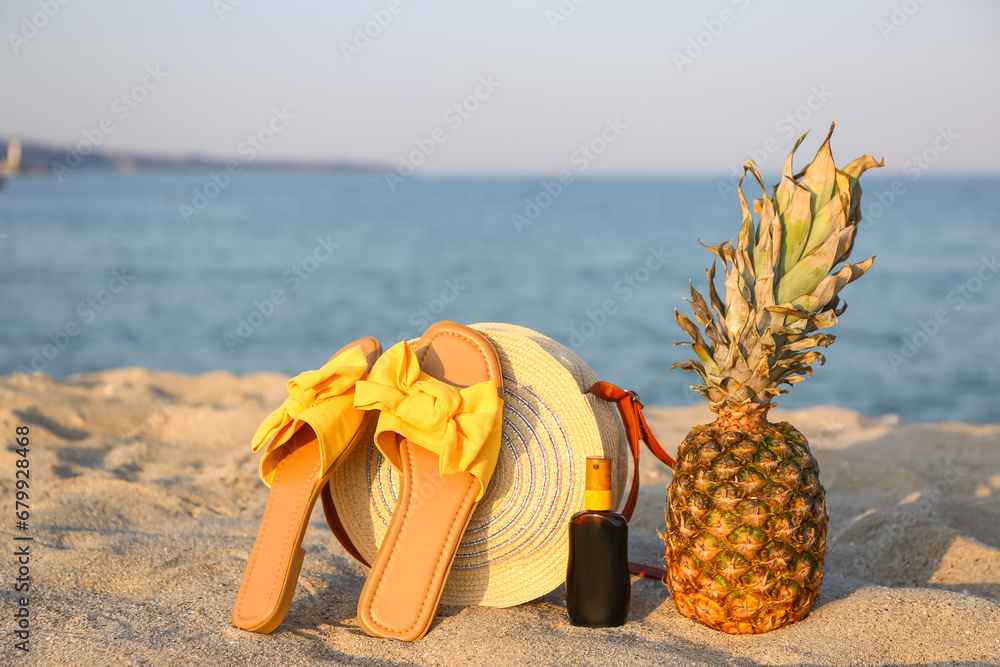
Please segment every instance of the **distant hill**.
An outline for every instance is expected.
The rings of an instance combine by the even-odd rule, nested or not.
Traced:
[[[35,142],[22,142],[20,172],[29,174],[52,173],[58,164],[71,169],[126,171],[149,170],[197,170],[202,171],[224,169],[229,160],[192,156],[176,157],[95,151],[85,156],[70,151],[66,148],[56,148]],[[243,170],[325,173],[380,173],[391,168],[383,165],[341,162],[269,161],[259,159],[250,161],[236,160]],[[0,161],[6,156],[8,140],[4,139],[0,141]]]

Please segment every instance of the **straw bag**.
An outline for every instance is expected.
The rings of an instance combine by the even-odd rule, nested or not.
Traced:
[[[636,395],[600,381],[590,368],[574,353],[553,340],[529,329],[507,324],[485,323],[470,326],[488,338],[499,355],[504,379],[503,447],[487,492],[473,514],[455,558],[441,601],[445,605],[482,605],[505,607],[526,602],[551,592],[565,581],[568,552],[568,521],[575,512],[584,509],[585,465],[587,456],[606,456],[611,459],[614,505],[618,508],[625,490],[629,467],[633,468],[631,491],[622,513],[629,519],[637,499],[639,441],[643,439],[659,459],[672,466],[672,462],[649,431]],[[396,503],[400,477],[375,446],[369,433],[344,461],[322,493],[324,509],[331,529],[348,552],[367,566],[373,560],[384,537]],[[661,569],[635,565],[632,573],[660,578],[665,574]]]

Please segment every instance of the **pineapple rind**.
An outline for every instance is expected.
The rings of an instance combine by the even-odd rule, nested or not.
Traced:
[[[694,428],[679,449],[668,498],[666,547],[667,583],[680,613],[716,629],[731,633],[761,633],[804,618],[810,611],[822,582],[822,567],[825,556],[827,519],[823,487],[819,481],[817,465],[802,434],[788,423],[770,424],[760,418],[739,432],[722,417],[715,423]]]

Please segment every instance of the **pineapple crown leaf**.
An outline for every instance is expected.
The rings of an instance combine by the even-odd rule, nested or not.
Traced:
[[[778,385],[792,385],[811,375],[813,362],[825,363],[825,357],[813,348],[830,346],[835,337],[817,331],[834,325],[847,306],[837,295],[848,284],[859,278],[873,265],[874,257],[855,264],[848,263],[861,218],[859,177],[867,170],[885,165],[866,154],[838,170],[830,146],[834,123],[812,162],[796,174],[792,157],[809,133],[800,136],[783,166],[781,179],[768,198],[762,175],[753,160],[746,161],[738,189],[742,222],[736,244],[726,240],[714,247],[698,242],[717,257],[707,270],[708,300],[689,282],[690,303],[697,324],[675,310],[675,320],[688,337],[697,358],[670,367],[698,373],[704,383],[691,387],[708,398],[715,410],[733,410],[751,405],[767,410],[773,398],[788,391]],[[761,189],[762,196],[749,205],[741,188],[748,173]],[[721,261],[724,277],[725,299],[720,298],[715,283],[717,261]]]

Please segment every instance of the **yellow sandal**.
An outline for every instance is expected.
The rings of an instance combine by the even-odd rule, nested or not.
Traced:
[[[375,364],[367,381],[358,382],[354,405],[362,410],[381,410],[374,442],[401,474],[402,482],[397,505],[360,597],[357,616],[363,629],[371,635],[409,641],[421,638],[433,622],[454,557],[474,508],[483,496],[496,465],[501,443],[503,382],[499,359],[488,340],[476,331],[454,322],[441,322],[430,327],[412,348],[406,341],[391,348]]]
[[[320,369],[303,373],[288,381],[289,398],[260,425],[253,439],[253,452],[266,448],[260,462],[260,477],[270,490],[261,525],[236,599],[232,620],[234,626],[255,632],[269,633],[281,623],[288,611],[305,553],[301,545],[315,500],[345,453],[357,444],[375,413],[354,409],[355,384],[367,375],[382,351],[379,342],[371,337],[358,340],[339,351]]]

